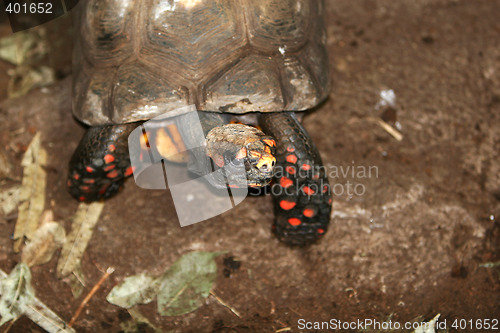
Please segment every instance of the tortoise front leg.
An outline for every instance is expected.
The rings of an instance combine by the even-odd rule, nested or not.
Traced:
[[[327,174],[318,151],[308,134],[291,112],[281,112],[277,113],[262,113],[258,121],[265,133],[274,137],[277,142],[277,164],[272,192],[274,202],[275,218],[273,229],[280,240],[290,245],[306,245],[314,242],[326,232],[329,223],[331,210],[331,193]]]
[[[118,192],[122,185],[125,178],[132,174],[128,149],[128,137],[132,130],[138,126],[138,123],[132,123],[121,125],[112,125],[93,127],[89,128],[81,140],[70,161],[67,185],[70,193],[73,197],[80,201],[90,202],[111,197]]]

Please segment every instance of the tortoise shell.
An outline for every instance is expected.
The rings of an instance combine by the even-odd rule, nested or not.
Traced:
[[[249,112],[299,111],[312,108],[327,97],[329,85],[329,76],[323,15],[324,5],[320,0],[89,0],[80,2],[76,9],[76,41],[74,55],[73,110],[78,119],[90,125],[117,124],[146,120],[182,106],[195,104],[198,110],[241,114]]]

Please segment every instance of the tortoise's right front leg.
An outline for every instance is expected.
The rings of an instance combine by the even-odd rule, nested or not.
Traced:
[[[80,201],[90,202],[111,197],[118,192],[122,185],[125,178],[132,174],[128,149],[128,137],[132,130],[138,126],[138,123],[132,123],[121,125],[112,125],[93,127],[89,128],[81,140],[70,161],[67,185],[70,193],[74,198]]]
[[[291,112],[279,112],[277,113],[264,113],[260,115],[259,122],[265,133],[272,135],[277,140],[277,151],[276,156],[278,165],[275,174],[272,192],[275,205],[275,218],[274,231],[280,240],[290,245],[309,245],[325,234],[329,225],[332,199],[327,174],[316,146],[306,131]]]

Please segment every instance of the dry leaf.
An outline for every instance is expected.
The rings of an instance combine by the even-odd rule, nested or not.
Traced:
[[[20,185],[16,185],[0,193],[0,211],[4,214],[2,215],[6,216],[13,212],[17,207],[19,203],[19,196],[21,188],[21,186]]]
[[[214,258],[224,252],[191,252],[184,255],[175,262],[159,279],[161,283],[158,293],[157,302],[158,313],[163,316],[176,316],[186,314],[191,312],[203,305],[205,300],[209,295],[216,278],[217,268]]]
[[[142,273],[137,275],[126,277],[122,283],[113,288],[106,298],[107,301],[118,306],[129,309],[139,304],[148,304],[156,298],[161,281],[147,273]]]
[[[38,28],[40,29],[22,31],[0,39],[0,58],[15,65],[19,65],[27,63],[36,63],[48,53],[48,44],[44,37],[45,33],[44,29]]]
[[[47,153],[41,146],[40,133],[37,133],[31,142],[23,158],[22,163],[24,170],[21,190],[19,196],[20,201],[18,218],[16,224],[14,234],[14,251],[18,253],[22,244],[25,238],[32,239],[34,234],[38,227],[41,215],[44,207],[45,201],[46,173],[43,167],[47,160]]]
[[[30,267],[47,263],[52,257],[55,251],[62,247],[65,241],[65,232],[63,227],[58,222],[49,222],[44,224],[35,232],[34,237],[23,249],[22,254],[22,261]]]
[[[66,242],[63,247],[57,268],[57,274],[59,278],[63,278],[74,272],[79,270],[81,259],[84,252],[92,235],[93,229],[98,221],[104,205],[102,202],[94,202],[89,204],[81,202],[73,219],[72,228],[71,232],[67,237]]]
[[[46,66],[35,67],[27,66],[19,66],[8,73],[11,77],[7,89],[8,98],[16,98],[24,95],[34,88],[48,86],[56,81],[54,69]]]
[[[26,302],[22,308],[23,311],[17,315],[24,314],[34,322],[46,331],[50,333],[76,333],[72,328],[68,328],[66,323],[60,318],[50,309],[45,305],[31,293],[32,288],[31,285],[25,285],[23,289],[29,291],[28,294],[25,293],[23,297],[27,297],[28,302]],[[2,298],[9,283],[13,279],[8,280],[13,274],[17,274],[24,271],[23,278],[24,283],[29,283],[29,278],[30,274],[29,269],[25,264],[21,263],[8,276],[4,271],[0,270],[0,290],[2,290]],[[16,288],[17,298],[21,298],[21,292],[17,292],[23,290]],[[7,287],[5,284],[7,281]]]

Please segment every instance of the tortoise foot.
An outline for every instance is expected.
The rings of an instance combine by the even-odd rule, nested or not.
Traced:
[[[332,200],[331,193],[326,171],[316,148],[306,131],[290,113],[262,114],[260,122],[265,132],[271,134],[276,138],[278,147],[277,152],[277,166],[275,172],[274,183],[271,188],[274,201],[275,220],[273,229],[278,239],[289,245],[296,246],[304,246],[315,242],[325,234],[329,224]]]
[[[70,161],[67,185],[69,192],[75,199],[85,202],[90,202],[111,197],[117,193],[123,185],[124,179],[132,174],[127,143],[129,134],[138,124],[127,124],[125,125],[118,125],[102,126],[89,128],[81,140]]]

